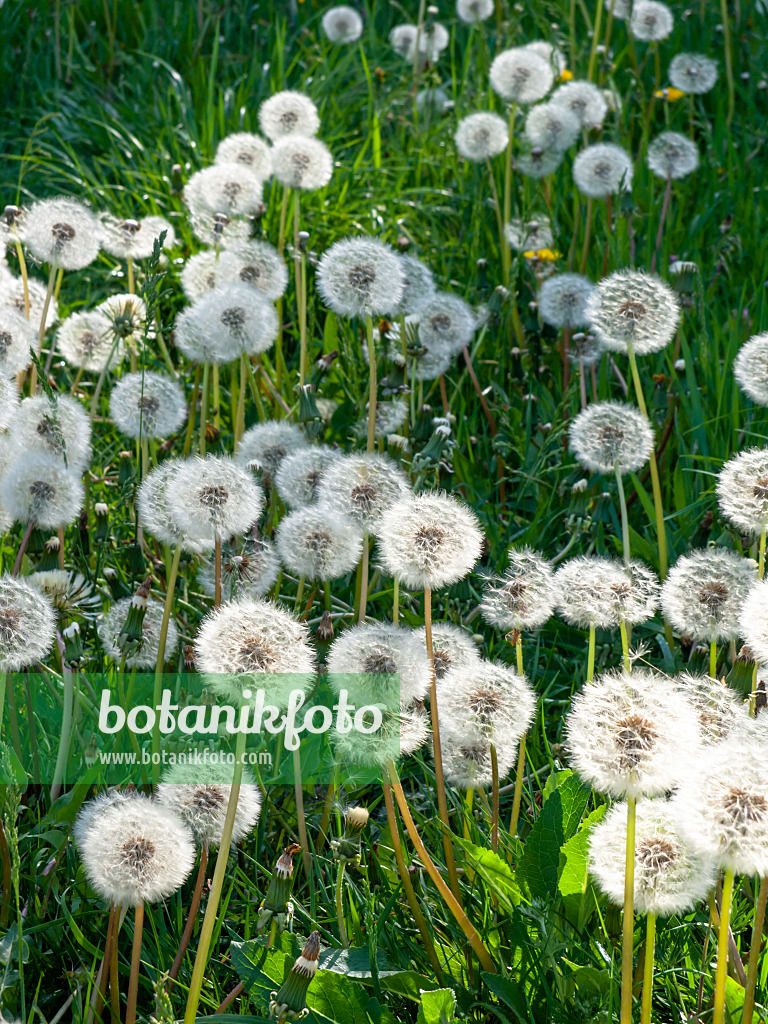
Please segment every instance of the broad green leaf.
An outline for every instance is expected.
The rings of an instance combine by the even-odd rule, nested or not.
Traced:
[[[418,1024],[443,1024],[454,1019],[456,1008],[456,1000],[452,989],[444,988],[422,992],[421,1002],[417,1018]]]
[[[734,978],[726,977],[726,1016],[735,1024],[741,1022],[745,995],[745,990]],[[768,1009],[755,1003],[752,1019],[752,1024],[763,1024],[768,1018]]]
[[[522,894],[516,881],[514,873],[508,862],[496,852],[485,847],[479,846],[466,840],[455,837],[455,842],[463,848],[471,865],[503,906],[510,912],[521,902]]]
[[[401,971],[396,973],[386,974],[380,977],[380,987],[382,990],[419,1003],[422,991],[436,989],[440,986],[437,981],[413,971]]]
[[[363,979],[371,978],[372,974],[370,967],[370,952],[368,946],[343,949],[329,949],[321,952],[318,961],[319,968],[351,977]],[[401,969],[394,965],[383,950],[376,950],[376,961],[379,978],[402,973]]]
[[[525,881],[532,896],[539,898],[552,898],[557,894],[560,862],[560,848],[576,830],[589,797],[589,792],[572,772],[558,774],[554,787],[545,801],[541,812],[525,843],[525,849],[518,868],[518,875]]]
[[[590,832],[603,817],[606,810],[606,805],[601,805],[586,817],[581,827],[561,848],[562,863],[558,885],[559,891],[563,896],[574,895],[580,895],[585,892],[588,882],[587,859]]]
[[[517,1019],[528,1024],[530,1017],[524,990],[520,985],[511,978],[487,973],[482,973],[482,979],[488,988],[507,1009],[511,1010]]]

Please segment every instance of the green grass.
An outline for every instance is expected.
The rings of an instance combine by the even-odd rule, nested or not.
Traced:
[[[318,31],[325,4],[205,3],[200,27],[195,4],[168,0],[13,3],[1,7],[0,183],[6,204],[68,194],[125,217],[159,212],[173,221],[179,235],[162,284],[161,321],[166,334],[183,302],[177,276],[182,260],[197,250],[175,182],[212,161],[218,141],[233,130],[258,130],[259,103],[281,87],[301,88],[315,100],[336,166],[328,188],[302,197],[302,226],[310,232],[311,261],[342,236],[370,232],[394,244],[404,238],[444,288],[492,311],[471,352],[499,430],[493,438],[463,362],[445,375],[456,447],[426,473],[425,483],[459,493],[477,510],[488,542],[477,573],[437,598],[437,617],[470,624],[486,657],[514,663],[514,649],[476,614],[484,574],[503,569],[508,546],[530,544],[551,557],[621,553],[612,479],[591,476],[584,491],[573,488],[585,476],[564,445],[566,425],[579,409],[578,380],[563,394],[558,338],[537,318],[535,269],[520,255],[513,262],[513,296],[499,307],[494,291],[501,277],[501,258],[486,168],[460,162],[452,140],[457,118],[477,109],[503,109],[487,85],[491,55],[516,43],[543,37],[561,46],[577,79],[586,74],[593,3],[575,3],[576,49],[570,50],[567,2],[502,2],[504,25],[499,36],[493,20],[470,33],[444,1],[439,16],[451,29],[451,45],[419,83],[444,88],[454,107],[439,118],[413,114],[411,70],[386,43],[392,25],[415,18],[418,5],[371,0],[360,45],[333,48]],[[729,127],[719,6],[706,0],[689,8],[675,0],[676,30],[659,48],[662,86],[671,55],[688,50],[710,54],[722,63],[718,86],[705,97],[653,104],[648,131],[643,126],[655,86],[653,50],[637,43],[640,74],[633,73],[624,24],[613,23],[614,66],[597,63],[604,82],[622,99],[601,133],[636,156],[634,187],[609,235],[604,206],[598,202],[585,271],[593,278],[630,263],[629,223],[640,268],[650,265],[664,185],[644,165],[648,137],[667,127],[694,135],[703,159],[696,175],[675,184],[659,265],[663,272],[672,254],[699,265],[696,286],[676,343],[640,364],[651,417],[667,441],[659,461],[671,558],[713,542],[748,553],[749,544],[719,516],[713,488],[720,465],[741,447],[765,444],[768,417],[740,393],[729,367],[744,340],[768,328],[767,129],[768,18],[754,3],[731,7],[736,93],[735,117]],[[483,974],[425,873],[416,871],[413,883],[437,940],[462,1019],[556,1024],[611,1020],[618,1011],[619,914],[588,886],[580,903],[539,870],[602,800],[581,790],[563,797],[579,808],[569,833],[552,809],[554,783],[569,787],[561,722],[586,669],[586,637],[555,620],[524,640],[526,670],[539,696],[519,839],[501,829],[501,859],[488,853],[489,824],[478,797],[462,861],[464,904],[495,960],[508,970],[497,979]],[[19,834],[20,906],[26,906],[21,976],[16,925],[0,941],[0,1008],[11,1016],[50,1021],[73,994],[63,1020],[84,1021],[89,989],[102,949],[107,914],[87,884],[69,835],[77,801],[64,797],[51,809],[41,787],[29,786],[19,811],[6,814],[5,835]],[[371,809],[361,869],[347,871],[352,946],[383,951],[399,978],[349,980],[322,972],[316,988],[328,997],[312,1009],[343,1024],[438,1021],[418,991],[436,984],[400,888],[379,787],[343,792]],[[276,788],[254,834],[231,860],[200,1011],[210,1014],[236,982],[229,942],[254,938],[257,909],[278,851],[295,835],[293,794]],[[91,499],[109,502],[111,535],[97,562],[83,555],[74,525],[67,532],[67,565],[100,584],[99,567],[109,563],[130,580],[134,521],[129,507],[137,477],[118,483],[116,458],[125,444],[108,421],[106,394],[96,428]],[[711,1007],[713,937],[702,965],[708,914],[701,910],[659,927],[654,1018],[665,1021],[696,1013],[700,970],[704,967],[703,1020]],[[310,268],[310,360],[335,347],[341,353],[319,389],[338,409],[319,439],[352,448],[351,427],[364,410],[366,370],[361,353],[362,324],[336,322],[316,296]],[[188,903],[191,885],[147,915],[138,1018],[147,1021],[153,1009],[152,983],[172,962]],[[297,869],[295,930],[303,936],[317,927],[325,944],[337,946],[332,863],[327,845],[313,851],[311,877]],[[548,183],[559,271],[573,243],[580,258],[586,205],[571,186],[572,150]],[[91,268],[63,277],[61,314],[91,306],[126,285],[118,262],[103,253]],[[440,848],[430,759],[417,755],[402,766],[412,811],[433,856]],[[657,566],[648,472],[628,484],[633,554]],[[665,669],[705,666],[706,652],[677,644],[669,661],[660,618],[637,629],[632,641],[648,643],[648,661]],[[211,602],[198,592],[190,559],[184,558],[178,613],[182,644],[190,643]],[[752,882],[744,880],[737,898],[732,927],[741,952],[750,948]],[[524,217],[547,211],[540,183],[516,177],[515,210]],[[292,283],[283,303],[286,359],[295,378],[298,362],[295,292]],[[276,242],[281,194],[272,183],[256,233]],[[596,398],[623,397],[618,377],[604,358],[596,375]],[[212,450],[232,451],[230,377],[224,373],[222,435]],[[598,634],[597,669],[621,662],[617,635]],[[368,614],[385,619],[391,614],[392,582],[384,579],[372,597]],[[310,840],[318,838],[324,790],[305,794]],[[264,972],[279,987],[284,960],[297,954],[286,936]],[[119,943],[120,983],[127,985],[132,918],[129,913]],[[18,524],[3,538],[3,567],[11,566],[24,528]],[[180,1019],[193,959],[188,956],[172,998]],[[420,595],[402,595],[405,622],[421,623]],[[261,986],[238,1005],[258,1017],[267,1015]],[[91,666],[105,666],[92,627],[85,631]],[[526,333],[522,352],[514,336],[510,310],[515,301]],[[55,388],[69,390],[74,372],[55,362]],[[459,837],[465,796],[455,791],[449,795]],[[433,430],[424,416],[413,447],[424,448]],[[285,577],[280,594],[292,609],[297,582]],[[767,965],[758,980],[758,1002],[768,1003]],[[173,347],[173,360],[190,388],[192,372]],[[427,385],[424,399],[440,414],[440,391]],[[333,594],[351,608],[354,580]],[[509,821],[512,791],[502,794],[501,821]],[[146,352],[145,368],[163,368],[159,352]],[[308,619],[316,625],[323,607],[318,593]],[[256,406],[247,403],[246,426],[258,421]],[[499,190],[504,182],[501,157],[493,164]],[[498,464],[503,470],[506,501],[499,501]]]

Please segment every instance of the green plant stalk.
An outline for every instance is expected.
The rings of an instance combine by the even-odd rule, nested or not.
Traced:
[[[750,950],[747,969],[747,977],[742,1015],[742,1024],[752,1024],[755,1004],[755,992],[763,933],[763,926],[768,898],[768,876],[760,879],[760,885],[756,904]]]
[[[376,354],[371,315],[367,314],[365,319],[369,366],[369,397],[367,443],[367,452],[373,452],[375,444],[375,423],[377,399],[377,377]]]
[[[222,543],[220,534],[216,531],[214,542],[214,608],[219,608],[221,604],[222,592],[222,587],[221,583],[222,577]]]
[[[656,915],[649,913],[646,918],[646,937],[641,1020],[641,1024],[651,1024],[652,994],[654,967],[656,924]]]
[[[585,223],[583,245],[579,271],[582,275],[585,273],[587,263],[593,218],[593,198],[588,196],[587,203],[587,209]],[[603,5],[599,5],[599,11]]]
[[[176,546],[166,581],[166,592],[158,642],[158,651],[156,663],[153,691],[153,704],[156,706],[160,704],[162,693],[163,669],[165,661],[165,653],[167,637],[175,592],[175,588],[182,550],[181,545]],[[155,754],[159,754],[160,748],[159,720],[153,725],[152,738],[152,752],[153,756],[152,771],[152,779],[154,785],[158,783],[160,775],[160,763],[155,764]]]
[[[728,940],[734,877],[734,869],[728,868],[725,872],[723,882],[718,937],[717,963],[712,1024],[724,1024],[725,1012],[726,979],[728,955]]]
[[[127,273],[128,293],[133,295],[135,292],[135,283],[134,266],[132,257],[128,256],[126,261],[127,269]]]
[[[587,72],[587,81],[591,82],[593,80],[597,53],[597,47],[600,41],[600,36],[603,7],[603,3],[599,2],[596,6],[595,20]]]
[[[625,870],[625,883],[623,913],[622,946],[621,1004],[620,1024],[632,1024],[633,951],[634,925],[634,878],[636,801],[634,797],[627,797],[627,824]]]
[[[246,745],[246,733],[239,732],[237,738],[233,778],[219,850],[217,856],[210,893],[202,926],[183,1020],[185,1024],[193,1024],[196,1018],[205,972],[209,962],[210,947],[219,907],[227,865],[242,776],[243,767],[241,760]]]
[[[498,759],[495,745],[491,742],[490,747],[492,778],[492,805],[491,828],[491,847],[494,852],[498,851],[499,802],[499,782]]]
[[[525,765],[526,743],[526,732],[519,739],[518,757],[513,800],[513,806],[510,821],[509,832],[512,836],[516,835],[520,813],[522,797],[522,789]],[[517,671],[521,677],[524,673],[524,667],[522,647],[522,636],[519,635],[515,643]]]
[[[393,624],[397,625],[399,616],[399,582],[396,577],[393,581],[393,607],[392,618]]]
[[[361,623],[365,621],[368,585],[369,561],[369,550],[370,546],[368,532],[363,530],[363,536],[362,557],[358,567],[359,585],[359,595],[356,596],[358,602],[357,607],[357,621]]]
[[[298,582],[297,592],[295,597],[293,614],[297,616],[301,608],[305,585],[305,577],[301,575]]]
[[[139,903],[135,908],[135,916],[131,963],[126,1011],[125,1024],[135,1024],[140,966],[144,916],[144,903]]]
[[[36,348],[36,353],[38,358],[41,356],[43,341],[46,331],[46,321],[53,294],[57,268],[55,264],[51,264],[49,272],[48,283],[39,326]],[[33,397],[38,389],[37,368],[34,363],[30,372],[29,385],[29,395]]]
[[[631,673],[631,662],[629,656],[629,650],[627,629],[625,620],[622,615],[619,620],[620,631],[622,647],[623,665],[626,672]]]
[[[294,789],[296,805],[298,831],[301,848],[302,862],[307,880],[309,880],[311,872],[311,862],[306,824],[303,794],[302,771],[300,749],[298,748],[292,751],[292,757],[294,773]]]
[[[74,688],[73,681],[76,673],[64,662],[62,666],[63,698],[61,729],[53,779],[50,791],[50,799],[52,804],[56,801],[61,792],[70,739],[70,734],[72,723],[74,700]]]
[[[712,679],[717,678],[717,671],[718,649],[715,639],[710,641],[709,664],[709,673]]]
[[[187,458],[191,450],[196,420],[197,402],[199,392],[201,369],[200,363],[196,365],[193,382],[192,395],[189,409],[187,427],[183,451],[183,457]]]
[[[594,678],[595,660],[595,634],[596,632],[594,623],[591,623],[589,629],[588,652],[588,659],[586,680],[589,682]]]
[[[345,865],[344,861],[340,861],[338,865],[335,893],[335,899],[337,920],[339,928],[339,936],[342,948],[347,949],[349,946],[349,942],[344,917],[343,897],[344,893],[344,887]]]
[[[510,245],[503,230],[511,220],[512,196],[512,153],[514,126],[516,115],[516,104],[513,104],[510,111],[508,126],[508,140],[505,155],[505,166],[502,223],[502,236],[500,240],[502,259],[503,282],[505,287],[509,288],[511,277],[511,254]],[[514,304],[514,296],[509,297]]]
[[[177,952],[168,975],[168,991],[170,992],[177,977],[193,932],[201,898],[208,860],[208,844],[204,843],[201,848],[199,867],[198,873],[185,925]]]
[[[726,125],[730,127],[735,111],[735,86],[732,62],[732,40],[727,0],[720,0],[721,17],[723,24],[723,38],[725,65],[728,94],[728,107]]]
[[[389,776],[406,829],[423,864],[450,911],[461,928],[484,969],[493,974],[499,973],[480,936],[470,921],[462,907],[442,877],[428,853],[420,837],[410,812],[394,763],[390,761],[387,766]],[[191,1020],[184,1024],[193,1024]]]
[[[18,237],[15,241],[15,249],[19,264],[23,286],[24,314],[26,320],[29,321],[30,317],[30,304],[27,266],[22,245]]]
[[[619,501],[622,533],[622,551],[624,564],[629,566],[631,556],[627,508],[624,487],[619,462],[617,461],[614,466],[615,471]]]
[[[209,396],[209,387],[210,365],[206,362],[203,366],[203,375],[200,426],[199,435],[199,453],[201,457],[205,457],[206,453],[206,444],[207,440],[206,436]]]

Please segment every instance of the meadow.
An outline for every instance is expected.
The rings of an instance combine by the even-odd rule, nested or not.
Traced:
[[[0,256],[0,1022],[312,1021],[323,1024],[754,1022],[768,1020],[768,712],[768,583],[763,580],[768,529],[768,160],[768,10],[761,1],[414,0],[355,3],[143,0],[7,0],[1,5]],[[346,694],[367,710],[347,732],[334,722],[291,748],[286,734],[248,738],[229,727],[260,687],[282,715],[296,692],[322,715]],[[155,708],[166,690],[177,714],[171,727],[109,733],[98,716],[103,693],[113,709]],[[216,703],[228,706],[199,749],[256,753],[246,764],[183,763],[193,744],[179,722],[201,721]]]

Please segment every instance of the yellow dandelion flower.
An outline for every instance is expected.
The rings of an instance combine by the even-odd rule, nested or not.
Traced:
[[[566,82],[570,81],[574,79],[574,75],[571,71],[567,69],[563,69],[559,76],[558,80],[562,82]]]
[[[534,259],[545,262],[552,262],[560,258],[561,254],[557,251],[546,248],[544,249],[525,251],[523,254],[525,258]]]
[[[687,94],[681,90],[670,86],[655,91],[654,95],[656,98],[665,100],[669,102],[676,102]]]

